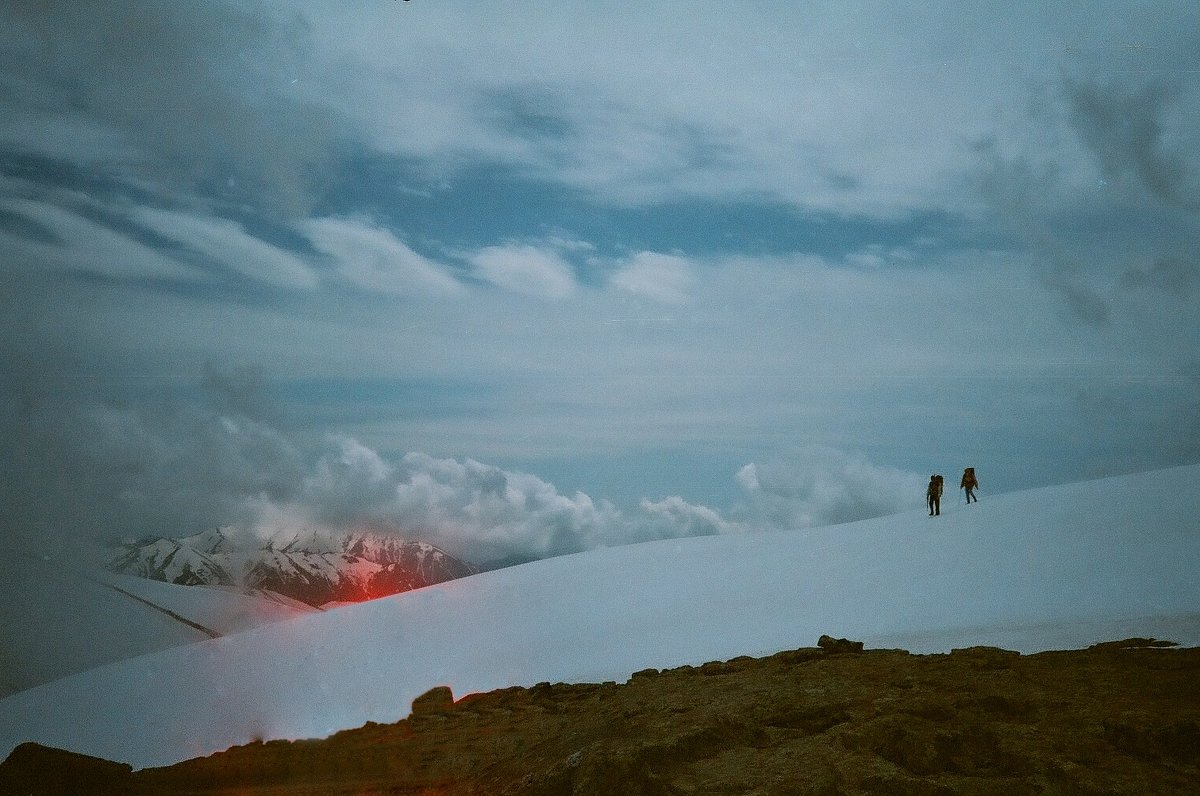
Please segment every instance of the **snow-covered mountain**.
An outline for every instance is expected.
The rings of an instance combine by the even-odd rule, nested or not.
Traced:
[[[218,562],[214,556],[226,558],[238,552],[222,531],[214,529],[180,539],[160,538],[149,541],[121,545],[107,566],[111,571],[179,585],[212,585],[233,586],[241,582],[229,569],[230,561]]]
[[[123,545],[108,563],[110,571],[183,585],[239,586],[250,592],[271,591],[316,607],[378,598],[476,573],[476,568],[427,543],[368,533],[333,534],[310,531],[280,531],[264,542],[246,543],[219,528],[179,539],[164,538]]]
[[[634,672],[809,646],[823,633],[863,640],[870,647],[904,646],[916,652],[946,651],[953,646],[993,644],[1024,652],[1082,646],[1109,639],[1148,635],[1200,646],[1200,465],[987,497],[969,507],[945,499],[940,518],[922,510],[825,528],[669,540],[599,550],[511,567],[124,661],[21,692],[0,701],[0,758],[27,739],[142,767],[168,764],[255,739],[320,737],[370,721],[393,721],[408,715],[412,699],[436,685],[450,685],[455,695],[539,682],[624,680]]]

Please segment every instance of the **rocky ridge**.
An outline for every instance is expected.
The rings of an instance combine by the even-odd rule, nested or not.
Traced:
[[[413,703],[413,715],[392,725],[371,724],[318,741],[256,743],[160,769],[133,772],[110,763],[29,745],[18,748],[0,768],[0,784],[36,794],[68,778],[77,793],[186,794],[583,794],[781,794],[849,794],[1196,793],[1200,788],[1200,648],[1172,649],[1170,643],[1136,638],[1073,651],[1023,655],[987,646],[938,655],[912,655],[901,650],[856,651],[854,642],[823,637],[821,647],[635,674],[625,684],[541,684],[455,698],[447,687],[437,687]]]

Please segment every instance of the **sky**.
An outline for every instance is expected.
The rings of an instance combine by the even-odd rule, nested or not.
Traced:
[[[975,466],[982,496],[1200,461],[1200,13],[1194,2],[922,3],[644,2],[132,2],[5,4],[0,11],[0,487],[5,535],[34,550],[232,527],[263,535],[284,526],[379,530],[426,540],[484,567],[630,542],[839,523],[920,506],[930,473],[945,473],[952,500],[962,467]]]

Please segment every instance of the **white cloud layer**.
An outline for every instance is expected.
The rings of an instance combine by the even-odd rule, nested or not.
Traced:
[[[97,223],[67,209],[46,203],[22,199],[12,199],[0,204],[0,209],[5,209],[42,227],[61,239],[61,244],[8,235],[0,231],[0,243],[5,256],[0,263],[0,269],[18,267],[75,271],[118,280],[178,280],[197,283],[206,277],[202,270],[174,260],[156,249],[138,242],[105,225]]]
[[[461,286],[446,268],[418,254],[395,236],[391,231],[362,220],[324,217],[305,220],[299,226],[316,248],[332,257],[337,265],[338,273],[349,282],[366,291],[395,295],[446,295],[458,292]]]
[[[291,499],[283,503],[257,498],[252,501],[257,518],[253,524],[256,531],[265,536],[288,524],[340,527],[366,526],[432,542],[464,558],[486,566],[508,561],[525,560],[653,539],[729,532],[738,529],[711,509],[688,504],[676,496],[658,502],[644,501],[640,512],[625,514],[607,500],[594,500],[585,493],[561,494],[554,485],[528,473],[507,470],[473,460],[444,459],[413,451],[391,464],[353,438],[331,438],[329,448]]]
[[[920,475],[873,464],[862,456],[820,446],[804,450],[785,462],[768,466],[747,464],[736,476],[748,499],[737,520],[724,518],[719,511],[672,496],[657,500],[643,497],[636,511],[623,512],[607,500],[595,500],[583,492],[565,496],[552,484],[532,474],[504,469],[476,461],[438,458],[414,451],[391,464],[352,437],[331,438],[329,446],[288,506],[257,500],[258,531],[266,536],[288,522],[338,527],[365,525],[431,541],[462,557],[484,565],[557,555],[601,547],[652,540],[842,523],[901,511],[921,505],[923,485]]]
[[[768,195],[808,208],[895,217],[917,207],[962,211],[967,196],[945,191],[973,162],[972,146],[998,127],[1011,136],[1029,110],[1021,99],[1070,73],[1099,74],[1124,67],[1168,64],[1179,43],[1168,13],[1123,7],[1121,16],[1016,3],[1002,14],[983,8],[874,4],[868,11],[834,3],[744,8],[717,4],[682,12],[670,3],[645,5],[633,13],[620,3],[590,3],[565,13],[512,15],[498,9],[439,7],[397,14],[387,6],[348,12],[313,9],[306,15],[315,28],[329,29],[336,20],[341,36],[320,40],[315,56],[327,77],[309,91],[322,91],[383,150],[446,165],[470,161],[503,162],[621,203],[651,203],[685,196]],[[1132,28],[1156,44],[1157,52],[1131,64],[1118,43]],[[410,46],[394,47],[398,35]]]
[[[549,299],[562,299],[571,295],[577,288],[572,267],[555,251],[524,244],[513,244],[486,247],[471,254],[469,258],[481,278],[509,291]]]
[[[473,563],[488,566],[644,541],[839,522],[906,509],[921,495],[919,476],[873,465],[863,457],[829,449],[807,449],[786,464],[746,465],[737,476],[748,503],[732,516],[673,494],[662,498],[644,497],[629,510],[579,491],[567,495],[539,476],[470,459],[441,458],[418,452],[389,458],[348,435],[331,436],[314,457],[272,424],[254,372],[222,373],[211,370],[206,381],[208,403],[152,408],[120,407],[98,403],[39,403],[29,413],[1,404],[13,429],[3,463],[12,476],[0,490],[13,522],[53,539],[68,530],[92,541],[186,535],[220,524],[265,537],[283,529],[369,529],[432,542]]]
[[[278,429],[255,372],[208,373],[206,403],[119,405],[82,400],[54,381],[38,396],[30,384],[19,385],[22,402],[0,401],[6,444],[0,450],[0,462],[8,476],[0,485],[0,495],[13,527],[70,546],[63,534],[99,542],[153,535],[182,536],[221,524],[266,536],[281,529],[371,529],[429,541],[468,561],[486,566],[649,540],[837,524],[920,507],[928,474],[875,463],[864,454],[830,446],[806,446],[743,466],[727,478],[742,491],[730,507],[711,506],[666,491],[629,502],[629,509],[579,490],[564,492],[544,477],[471,459],[440,457],[418,452],[389,456],[349,435],[329,436],[318,450],[306,449],[292,433]],[[1118,416],[1123,395],[1097,396],[1088,417]],[[1048,407],[1002,395],[993,400],[1010,412],[1044,414]],[[981,464],[975,459],[944,464],[951,491],[961,466]],[[1004,452],[977,448],[994,457]]]
[[[680,304],[687,301],[693,281],[692,269],[688,260],[679,256],[643,251],[635,255],[612,275],[612,284],[619,289],[638,296],[669,304]]]
[[[895,513],[920,506],[923,501],[925,481],[921,476],[891,467],[875,465],[861,455],[821,446],[811,446],[784,461],[765,465],[749,463],[737,473],[737,479],[748,495],[748,515],[773,527],[788,528],[807,527],[847,522]]]
[[[320,281],[315,271],[299,257],[250,234],[237,222],[223,218],[147,207],[140,207],[134,213],[134,218],[160,235],[203,255],[228,269],[257,281],[285,289],[308,290],[316,288]]]

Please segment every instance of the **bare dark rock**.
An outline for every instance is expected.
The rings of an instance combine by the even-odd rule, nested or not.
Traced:
[[[827,653],[862,653],[865,645],[860,641],[853,641],[843,638],[834,638],[827,635],[823,635],[818,639],[817,646]]]
[[[1020,657],[1018,652],[987,646],[976,646],[974,647],[952,650],[951,657],[961,659],[969,665],[978,669],[1000,670],[1008,668]]]
[[[453,707],[454,701],[452,690],[446,686],[438,686],[417,697],[412,703],[412,715],[417,716],[443,712]]]
[[[125,794],[132,786],[132,767],[127,765],[32,743],[25,743],[16,747],[0,766],[0,793],[34,796],[58,796],[69,793],[104,794]]]
[[[1138,645],[1027,655],[981,646],[944,655],[911,655],[902,651],[871,650],[865,654],[829,654],[829,646],[641,673],[623,684],[541,684],[468,696],[456,704],[448,687],[435,688],[415,701],[413,716],[393,724],[370,724],[320,741],[256,743],[167,768],[134,772],[92,759],[60,766],[56,758],[33,756],[24,768],[29,782],[52,782],[70,768],[95,773],[97,779],[33,792],[274,796],[278,794],[509,794],[527,796],[635,794],[714,796],[746,793],[802,796],[879,793],[939,796],[946,794],[1076,793],[1130,794],[1195,792],[1200,772],[1200,649],[1167,649]]]
[[[1089,646],[1089,650],[1118,650],[1144,648],[1163,648],[1178,647],[1178,642],[1149,638],[1134,637],[1122,640],[1103,642]]]

